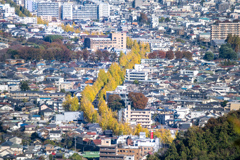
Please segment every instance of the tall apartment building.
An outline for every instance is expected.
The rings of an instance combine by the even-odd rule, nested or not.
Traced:
[[[25,0],[25,2],[24,7],[30,11],[31,12],[37,11],[37,7],[38,1],[36,0]]]
[[[80,5],[73,7],[73,19],[97,19],[98,17],[98,5],[94,4],[83,4],[85,5]]]
[[[122,110],[120,112],[122,111],[123,121],[128,123],[135,122],[136,124],[140,124],[143,126],[141,127],[147,128],[151,128],[151,114],[150,110],[146,109],[143,110],[137,109],[132,110],[130,104],[128,107]]]
[[[63,3],[61,7],[61,12],[62,10],[61,15],[61,17],[64,21],[65,19],[72,20],[73,18],[73,3],[68,3],[70,2],[66,3]]]
[[[109,17],[110,15],[110,7],[109,3],[99,3],[98,8],[98,19],[101,19],[105,17]]]
[[[109,36],[111,37],[103,38],[98,37],[92,38],[85,38],[84,43],[85,48],[89,48],[93,50],[95,50],[107,48],[125,49],[126,49],[126,33],[122,32],[118,33],[113,33]]]
[[[240,36],[240,23],[236,22],[237,23],[231,22],[225,23],[221,22],[220,23],[212,25],[211,28],[211,40],[215,40],[226,39],[229,34],[236,35]]]
[[[60,3],[56,2],[39,2],[37,8],[37,15],[38,17],[42,17],[44,19],[49,19],[49,17],[54,18],[60,19]]]

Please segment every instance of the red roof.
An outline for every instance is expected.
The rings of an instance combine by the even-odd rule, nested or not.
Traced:
[[[93,140],[93,143],[96,145],[101,145],[101,140],[99,139],[95,139],[97,140]]]
[[[82,141],[86,142],[90,141],[90,139],[85,139]]]
[[[87,135],[96,135],[96,133],[94,132],[87,132]]]

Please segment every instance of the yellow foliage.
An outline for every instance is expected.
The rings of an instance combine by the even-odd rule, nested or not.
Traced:
[[[73,98],[68,94],[66,97],[66,99],[63,103],[63,107],[64,107],[66,111],[77,111],[79,108],[79,104],[78,99],[75,95]]]
[[[168,144],[172,143],[173,139],[172,134],[171,136],[170,130],[166,129],[158,129],[160,130],[156,130],[154,133],[154,135],[158,137],[162,143]]]

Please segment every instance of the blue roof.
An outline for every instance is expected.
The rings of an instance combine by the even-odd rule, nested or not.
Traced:
[[[22,127],[27,125],[29,124],[24,123],[20,125]]]
[[[40,117],[40,115],[34,115],[31,117]]]

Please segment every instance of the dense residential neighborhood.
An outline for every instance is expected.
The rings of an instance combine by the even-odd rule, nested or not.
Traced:
[[[161,1],[129,0],[125,1],[121,0],[56,1],[28,0],[0,0],[0,138],[0,159],[15,160],[40,159],[70,159],[77,160],[88,159],[111,160],[204,159],[240,159],[239,148],[240,100],[240,69],[239,65],[240,53],[239,47],[240,43],[240,2],[231,0],[223,1],[212,0],[200,1],[187,1],[165,0]]]

